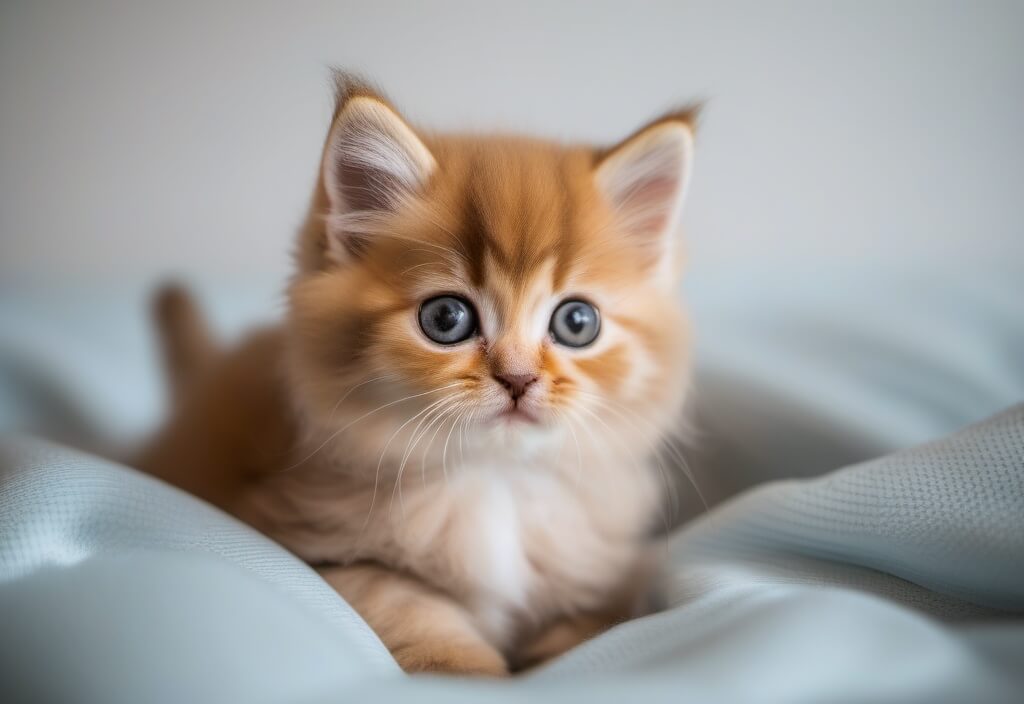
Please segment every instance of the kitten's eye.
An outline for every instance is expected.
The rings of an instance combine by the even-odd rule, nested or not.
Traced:
[[[429,299],[422,304],[419,311],[419,322],[422,330],[431,340],[443,345],[452,345],[466,340],[477,332],[477,318],[474,310],[468,301],[454,296],[446,295]]]
[[[576,300],[562,302],[553,314],[550,323],[550,331],[556,342],[569,347],[584,347],[592,343],[597,337],[600,330],[600,317],[597,309],[592,305],[584,301]]]

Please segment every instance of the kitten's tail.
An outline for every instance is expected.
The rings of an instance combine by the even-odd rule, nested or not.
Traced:
[[[173,398],[179,398],[192,383],[211,363],[217,356],[219,347],[201,311],[193,298],[181,284],[169,283],[160,287],[153,298],[152,313],[158,335],[164,369]]]

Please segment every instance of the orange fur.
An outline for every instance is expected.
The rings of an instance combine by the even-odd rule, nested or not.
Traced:
[[[693,112],[671,113],[608,151],[517,137],[425,135],[414,132],[385,100],[361,83],[342,85],[311,208],[299,239],[286,321],[190,374],[171,421],[145,452],[139,465],[235,512],[310,562],[327,565],[322,574],[371,623],[405,669],[501,675],[510,664],[533,664],[635,611],[641,599],[662,497],[650,456],[677,421],[688,379],[688,332],[671,284],[658,278],[659,259],[678,256],[678,248],[651,235],[652,227],[676,221],[674,163],[683,164]],[[429,341],[417,327],[419,305],[439,293],[465,296],[480,314],[480,335],[448,348]],[[584,299],[600,309],[601,333],[590,348],[559,346],[547,333],[547,320],[560,300]],[[521,400],[514,399],[497,377],[510,374],[534,380]],[[623,203],[644,187],[637,216],[630,221],[606,188],[614,188]],[[636,187],[628,180],[644,176],[651,154],[670,165]],[[501,415],[511,406],[532,416],[532,422]],[[394,169],[393,191],[377,191]],[[625,173],[600,172],[608,162]]]

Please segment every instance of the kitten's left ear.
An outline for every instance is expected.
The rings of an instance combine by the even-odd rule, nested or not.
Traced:
[[[694,147],[694,128],[698,108],[688,108],[662,117],[647,125],[619,144],[599,156],[595,172],[597,186],[613,209],[624,235],[639,249],[658,277],[668,281],[674,278],[674,261],[677,248],[675,236],[691,175]]]

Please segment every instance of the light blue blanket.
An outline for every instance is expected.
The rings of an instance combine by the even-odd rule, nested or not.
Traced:
[[[894,276],[884,294],[847,295],[854,282],[834,276],[813,305],[782,283],[759,294],[755,315],[740,273],[734,281],[697,282],[691,289],[699,329],[696,478],[713,500],[776,477],[801,477],[761,483],[689,522],[673,536],[668,556],[670,609],[618,627],[525,678],[510,682],[471,682],[402,675],[373,633],[311,570],[269,541],[193,498],[138,473],[24,433],[58,417],[68,432],[130,438],[156,420],[161,400],[135,291],[83,298],[0,297],[0,421],[11,431],[0,443],[0,701],[141,702],[541,701],[746,702],[1009,702],[1024,701],[1024,405],[913,449],[862,460],[938,436],[1024,397],[1024,299],[1002,295],[1023,288],[1019,280],[949,276],[933,289]],[[217,316],[237,329],[263,299],[253,298],[247,306],[220,299]]]

